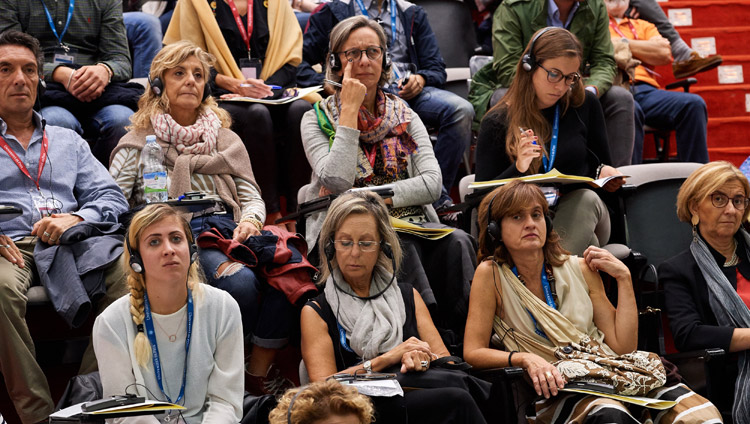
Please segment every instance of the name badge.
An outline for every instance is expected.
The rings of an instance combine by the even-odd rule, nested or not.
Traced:
[[[61,47],[59,47],[54,50],[53,63],[66,64],[75,64],[75,54],[76,50],[72,48],[65,49]]]
[[[246,59],[242,58],[244,59],[240,59],[240,67],[244,78],[249,79],[258,79],[261,73],[262,67],[262,63],[260,59]]]

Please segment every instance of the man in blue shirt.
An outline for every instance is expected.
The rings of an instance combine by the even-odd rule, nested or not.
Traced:
[[[27,290],[40,280],[39,261],[35,261],[35,250],[52,249],[58,246],[64,233],[81,222],[116,223],[118,215],[128,209],[126,199],[103,165],[94,158],[85,140],[72,130],[46,125],[41,116],[32,109],[38,97],[43,60],[38,40],[19,31],[7,31],[0,36],[0,203],[22,209],[22,215],[6,219],[0,216],[0,369],[12,400],[23,423],[33,423],[45,420],[54,408],[46,378],[35,359],[34,347],[25,319]],[[103,268],[107,291],[97,306],[99,310],[125,292],[124,275],[116,259]],[[96,364],[92,356],[82,366],[83,371]],[[54,275],[55,279],[64,280],[70,276]],[[100,252],[90,251],[85,254],[95,256]]]

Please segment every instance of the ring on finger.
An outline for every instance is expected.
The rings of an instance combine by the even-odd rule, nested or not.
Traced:
[[[52,235],[50,233],[45,231],[43,234],[43,236],[48,238]]]
[[[545,372],[545,376],[547,379],[551,379],[555,377],[553,375],[550,371],[546,371],[548,372]]]
[[[57,238],[54,238],[50,237],[49,240],[50,242],[54,242],[57,241]]]
[[[424,360],[420,362],[421,367],[423,368],[427,368],[429,364],[429,361]]]
[[[0,245],[0,247],[8,249],[10,248],[10,245],[8,244],[3,244],[5,245]]]

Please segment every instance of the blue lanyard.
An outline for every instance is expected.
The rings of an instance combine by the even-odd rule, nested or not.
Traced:
[[[346,337],[346,333],[345,329],[341,326],[341,324],[337,322],[338,332],[339,330],[340,342],[341,346],[346,350],[350,352],[355,353],[354,352],[348,345]]]
[[[543,157],[543,163],[545,172],[549,172],[552,168],[555,160],[557,149],[558,140],[559,122],[559,102],[555,108],[555,114],[553,124],[553,128],[552,135],[550,143],[550,147],[549,160],[547,157]]]
[[[43,0],[41,0],[48,22],[53,33],[62,47],[65,48],[65,46],[62,41],[63,38],[67,30],[73,15],[74,7],[75,0],[70,0],[66,22],[62,32],[58,35],[57,31],[49,11],[46,5]]]
[[[390,3],[391,27],[392,36],[391,43],[391,47],[396,41],[397,31],[396,26],[397,8],[394,0],[390,0],[389,5]],[[369,18],[369,15],[366,9],[362,0],[356,0],[357,3],[362,13],[365,17]]]
[[[557,309],[556,303],[552,294],[551,286],[550,285],[545,268],[545,265],[543,265],[541,276],[542,286],[546,301],[547,305],[555,309]],[[548,338],[544,332],[539,328],[536,320],[529,310],[527,308],[527,312],[532,320],[535,328],[535,332],[540,336],[546,339]],[[511,271],[518,277],[519,275],[516,267],[514,266]]]
[[[154,329],[147,292],[144,292],[144,303],[145,323],[147,334],[152,350],[152,359],[157,382],[162,393],[170,403],[179,403],[184,395],[186,383],[187,367],[188,356],[192,330],[194,308],[192,294],[190,289],[188,289],[187,304],[187,332],[185,344],[185,361],[183,369],[183,376],[181,388],[177,398],[174,402],[166,393],[163,386],[161,366],[157,342]]]

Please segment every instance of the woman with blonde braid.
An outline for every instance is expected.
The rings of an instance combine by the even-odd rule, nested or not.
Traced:
[[[241,418],[243,394],[243,341],[239,307],[236,302],[227,292],[201,283],[202,276],[196,261],[197,256],[189,224],[167,205],[155,204],[148,206],[134,216],[127,234],[123,262],[128,278],[129,294],[112,303],[97,319],[94,325],[93,340],[100,371],[104,397],[132,392],[144,397],[178,404],[185,407],[180,417],[187,423],[237,423]],[[120,418],[117,422],[155,423],[172,421],[179,417],[174,413],[144,417]]]

